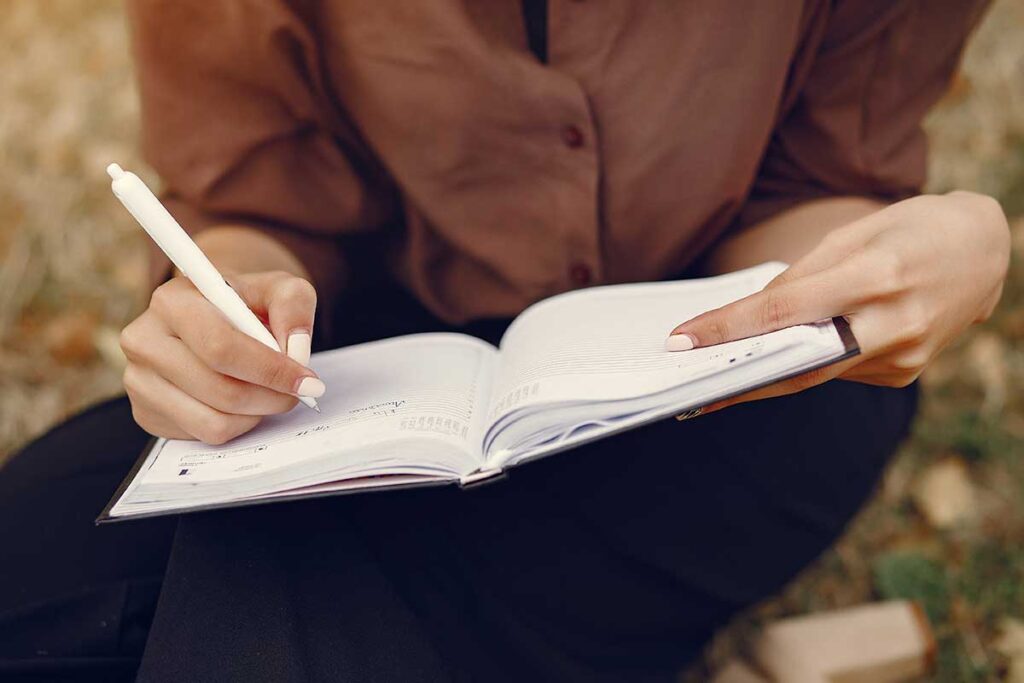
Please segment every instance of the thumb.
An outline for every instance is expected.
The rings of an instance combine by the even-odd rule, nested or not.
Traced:
[[[248,275],[238,278],[242,287],[236,287],[247,304],[268,321],[268,327],[282,349],[292,359],[305,366],[309,364],[313,328],[317,298],[315,289],[309,281],[288,273],[275,272]]]

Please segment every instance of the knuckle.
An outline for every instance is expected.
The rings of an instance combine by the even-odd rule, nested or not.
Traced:
[[[180,285],[174,278],[155,288],[150,298],[150,307],[158,312],[163,312],[168,310],[172,307],[177,296]]]
[[[792,315],[792,308],[787,298],[772,291],[766,291],[764,300],[760,309],[761,323],[765,328],[775,329],[786,326],[791,319]]]
[[[729,324],[722,315],[717,315],[711,317],[705,321],[704,332],[697,335],[701,342],[707,344],[717,344],[729,339]]]
[[[891,250],[877,250],[871,255],[877,274],[877,282],[883,294],[895,294],[905,291],[907,283],[906,274],[906,268],[903,260],[898,254]]]
[[[292,387],[292,369],[282,356],[282,357],[269,360],[263,364],[260,374],[264,386],[270,387],[287,391],[291,391]]]
[[[196,427],[195,435],[202,441],[211,445],[220,445],[230,440],[237,434],[237,430],[233,420],[228,416],[221,414],[212,414],[202,419]]]
[[[200,340],[200,348],[195,350],[211,368],[220,370],[228,367],[237,351],[231,341],[226,335],[218,333],[209,333]]]
[[[921,307],[917,305],[908,305],[907,310],[902,318],[899,334],[899,341],[905,344],[907,343],[916,344],[924,341],[927,337],[931,328],[931,315]]]
[[[250,403],[249,399],[250,391],[243,382],[229,378],[224,378],[216,389],[218,399],[218,403],[217,407],[227,412],[238,413],[242,412]]]
[[[126,357],[131,358],[135,357],[138,351],[143,348],[141,337],[141,333],[138,323],[138,318],[121,330],[119,338],[119,344]]]
[[[242,274],[232,278],[232,285],[243,299],[248,301],[254,298],[266,298],[276,292],[283,282],[294,276],[282,270],[269,270],[250,275]]]
[[[280,284],[280,294],[288,299],[303,300],[316,300],[316,292],[314,287],[309,281],[302,278],[295,277],[291,277]]]
[[[295,277],[293,274],[283,270],[278,269],[277,270],[265,271],[264,276],[270,281],[275,282],[281,282]]]

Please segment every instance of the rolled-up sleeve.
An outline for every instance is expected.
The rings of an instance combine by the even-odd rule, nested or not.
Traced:
[[[762,221],[785,209],[811,199],[841,195],[875,197],[891,202],[920,192],[926,177],[927,143],[921,121],[946,90],[958,64],[967,37],[989,3],[985,0],[840,0],[821,21],[818,40],[804,67],[795,63],[782,112],[746,205],[739,218],[739,228]]]
[[[225,0],[133,0],[128,11],[141,100],[143,156],[163,180],[164,197],[169,209],[188,231],[194,233],[216,224],[248,225],[268,233],[290,248],[309,270],[323,299],[331,297],[344,282],[344,261],[337,242],[340,234],[368,229],[376,222],[365,185],[355,163],[345,152],[344,131],[323,118],[328,95],[320,77],[314,42],[304,21],[282,2]],[[167,263],[154,252],[152,271],[155,281],[167,274]]]

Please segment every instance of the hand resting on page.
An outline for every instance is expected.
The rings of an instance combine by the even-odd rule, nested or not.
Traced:
[[[704,413],[742,402],[797,392],[836,377],[877,385],[899,387],[912,383],[936,355],[971,324],[985,320],[991,314],[1000,297],[1009,262],[1010,243],[1007,222],[999,204],[991,198],[968,192],[955,192],[940,196],[918,196],[892,205],[828,233],[819,245],[765,287],[762,291],[683,323],[672,331],[666,346],[670,351],[713,345],[836,316],[845,316],[861,348],[861,355],[805,375],[707,407]]]

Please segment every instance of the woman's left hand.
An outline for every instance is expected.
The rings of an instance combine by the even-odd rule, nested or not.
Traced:
[[[987,319],[998,302],[1009,263],[1010,243],[1006,218],[995,199],[968,192],[955,192],[940,196],[923,195],[899,202],[827,234],[818,246],[777,277],[760,292],[676,326],[671,335],[687,334],[695,347],[708,346],[836,316],[845,316],[860,346],[862,354],[844,361],[705,408],[705,413],[728,405],[800,391],[836,377],[883,386],[901,387],[912,383],[947,344],[973,323]]]

